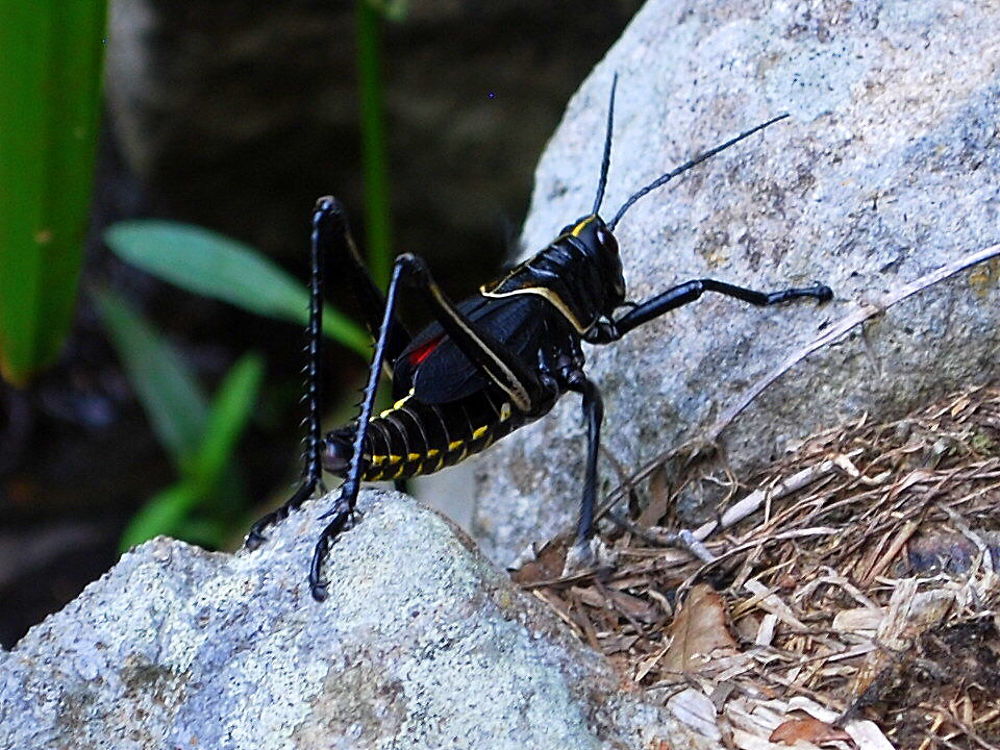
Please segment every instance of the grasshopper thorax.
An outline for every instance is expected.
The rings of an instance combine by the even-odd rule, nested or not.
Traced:
[[[482,286],[479,290],[484,296],[498,298],[528,294],[542,296],[557,310],[582,337],[599,319],[610,316],[625,300],[625,285],[616,237],[598,214],[590,214],[567,226],[548,246],[501,278]]]

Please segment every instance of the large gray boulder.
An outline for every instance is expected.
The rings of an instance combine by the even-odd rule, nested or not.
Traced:
[[[761,310],[713,294],[637,330],[616,345],[588,349],[589,373],[602,388],[607,408],[603,444],[629,472],[702,433],[772,367],[848,314],[934,269],[1000,240],[1000,144],[997,137],[1000,102],[1000,5],[938,1],[861,3],[747,3],[730,0],[650,0],[572,100],[537,169],[534,197],[522,237],[526,252],[539,250],[567,223],[590,210],[595,191],[612,73],[619,75],[614,147],[604,214],[609,218],[631,192],[687,158],[783,111],[792,117],[720,155],[634,205],[617,231],[631,298],[641,300],[690,278],[713,277],[767,291],[820,279],[834,288],[837,300],[821,308],[811,303]],[[725,459],[738,473],[766,461],[806,433],[869,413],[879,418],[898,415],[917,402],[1000,375],[1000,265],[995,259],[919,293],[833,347],[824,348],[781,378],[720,434]],[[507,563],[529,541],[547,538],[570,525],[580,496],[585,437],[578,397],[567,397],[549,417],[505,440],[481,458],[473,532],[493,559]],[[721,493],[692,493],[680,511],[708,511]],[[602,460],[602,495],[618,483],[610,463]]]
[[[661,737],[675,748],[709,747],[659,710],[618,689],[618,678],[602,658],[566,635],[553,616],[477,553],[464,535],[437,514],[398,494],[369,491],[362,495],[363,520],[340,538],[329,557],[330,597],[322,605],[311,599],[305,579],[311,548],[331,498],[311,503],[274,530],[269,541],[255,553],[211,553],[162,537],[133,550],[63,610],[32,629],[11,652],[0,651],[0,749],[21,750],[51,748],[175,748],[221,750],[240,748],[466,748],[517,749],[641,748]]]

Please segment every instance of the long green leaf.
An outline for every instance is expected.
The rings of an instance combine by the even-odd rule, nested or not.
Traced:
[[[221,478],[230,467],[236,444],[248,421],[256,401],[263,374],[263,360],[257,355],[250,354],[243,357],[232,368],[219,388],[207,419],[197,452],[190,461],[180,481],[155,495],[133,517],[123,533],[120,543],[122,551],[161,534],[171,535],[216,546],[225,538],[227,528],[221,520],[210,516],[197,519],[191,517],[193,512],[213,500]]]
[[[174,222],[151,220],[137,220],[115,224],[105,234],[105,240],[115,253],[124,260],[162,279],[195,293],[225,301],[256,314],[305,324],[308,314],[308,294],[301,284],[275,264],[244,244],[209,230]],[[370,352],[370,342],[367,334],[345,316],[327,306],[324,310],[324,333],[367,358]]]
[[[121,298],[109,291],[94,292],[98,309],[111,336],[112,342],[160,442],[169,452],[176,466],[182,473],[192,465],[206,429],[209,411],[207,400],[192,374],[170,345]]]
[[[100,101],[100,86],[106,6],[105,0],[38,0],[31,2],[0,1],[0,216],[0,375],[16,385],[24,385],[31,375],[55,359],[72,320],[82,256],[82,241],[89,211]]]
[[[357,0],[357,57],[362,163],[364,181],[366,242],[369,266],[376,283],[387,285],[391,271],[392,253],[388,160],[384,124],[381,64],[381,14],[390,11],[391,3],[372,4],[371,0]]]
[[[191,478],[203,492],[209,493],[216,487],[223,472],[232,459],[236,444],[254,409],[263,373],[263,360],[257,355],[247,353],[231,369],[215,395],[203,436],[192,469]]]

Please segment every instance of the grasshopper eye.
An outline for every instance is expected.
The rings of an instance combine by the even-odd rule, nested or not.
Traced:
[[[596,232],[596,236],[599,243],[608,250],[617,254],[619,249],[617,241],[614,235],[610,231],[603,227],[599,227]]]

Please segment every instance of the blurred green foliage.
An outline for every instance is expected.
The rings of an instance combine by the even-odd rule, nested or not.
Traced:
[[[133,518],[120,541],[123,549],[162,533],[219,547],[229,535],[233,507],[243,507],[239,499],[222,503],[219,493],[232,488],[223,478],[233,459],[237,438],[248,420],[263,370],[257,357],[246,356],[233,367],[210,406],[183,362],[146,322],[116,296],[104,291],[96,295],[99,309],[131,381],[163,446],[170,452],[180,477],[176,483],[156,494]],[[118,223],[106,231],[104,241],[121,259],[185,290],[233,304],[254,314],[305,324],[308,316],[308,289],[262,255],[246,245],[205,229],[170,221],[138,220]],[[405,12],[405,0],[358,0],[357,7],[359,109],[362,150],[367,258],[375,281],[387,282],[392,262],[388,172],[382,103],[380,27],[383,18],[399,20]],[[372,345],[368,334],[338,311],[325,306],[323,333],[367,359]]]
[[[19,2],[0,2],[0,149],[0,375],[16,386],[24,386],[35,373],[54,361],[72,322],[90,202],[100,107],[100,87],[106,15],[106,0],[42,0]]]
[[[101,101],[101,83],[107,0],[39,0],[30,3],[0,2],[0,189],[0,376],[19,387],[57,358],[73,320],[91,197]],[[142,317],[114,293],[94,292],[98,311],[154,431],[175,465],[179,481],[155,495],[134,517],[122,537],[123,549],[162,532],[213,546],[222,545],[246,505],[234,465],[235,446],[253,411],[264,368],[259,356],[249,354],[236,362],[210,401],[183,360]],[[223,300],[255,313],[305,325],[309,292],[272,262],[242,244],[203,229],[164,221],[131,221],[112,226],[104,239],[122,259],[192,292]],[[387,281],[392,259],[387,165],[382,106],[380,27],[383,19],[400,20],[406,13],[406,0],[357,0],[358,68],[368,259],[375,279]],[[359,326],[327,306],[323,333],[365,358],[370,354],[370,338]]]
[[[308,318],[308,291],[303,285],[263,255],[240,242],[208,230],[177,222],[153,220],[135,220],[116,224],[107,230],[104,237],[106,244],[123,260],[188,291],[227,302],[255,314],[305,325]],[[327,305],[324,310],[324,333],[365,358],[371,351],[370,340],[365,330]]]
[[[357,59],[362,165],[364,196],[367,258],[371,272],[377,284],[384,286],[388,284],[393,260],[388,171],[388,159],[384,126],[381,41],[381,16],[401,15],[406,10],[402,2],[378,2],[371,0],[359,0],[357,7]]]
[[[153,496],[130,521],[120,541],[123,550],[162,533],[213,547],[223,546],[235,524],[243,523],[244,502],[234,460],[237,443],[254,410],[263,374],[263,360],[256,354],[246,354],[231,368],[210,403],[182,359],[146,321],[117,296],[107,291],[93,295],[113,344],[157,436],[168,452],[179,475],[177,482]]]

